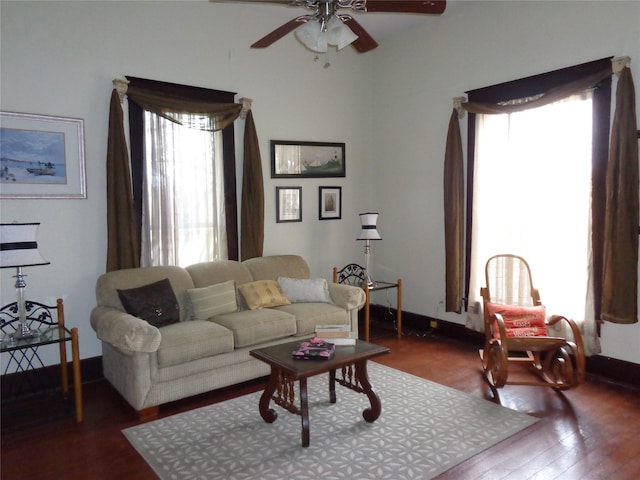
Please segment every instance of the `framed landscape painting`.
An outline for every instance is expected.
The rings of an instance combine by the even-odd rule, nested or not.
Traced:
[[[86,198],[86,183],[83,120],[70,118],[7,112],[0,112],[0,198]]]
[[[271,178],[298,178],[342,177],[346,177],[345,158],[345,143],[310,142],[271,140],[271,147],[272,169]]]

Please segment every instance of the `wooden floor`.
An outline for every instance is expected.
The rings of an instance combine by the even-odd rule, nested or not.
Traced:
[[[546,388],[512,386],[500,390],[500,403],[504,406],[532,415],[540,419],[536,424],[444,473],[438,479],[553,479],[572,480],[604,479],[611,480],[640,478],[640,391],[590,377],[584,385],[563,395]],[[104,380],[84,385],[84,424],[76,425],[71,415],[55,421],[44,417],[28,428],[5,432],[4,425],[1,441],[1,478],[5,480],[36,479],[152,479],[157,477],[123,436],[120,430],[138,423],[134,412]],[[391,353],[378,359],[381,363],[454,388],[480,398],[492,399],[490,391],[480,374],[478,353],[475,347],[430,335],[409,335],[400,340],[382,334],[374,342],[390,347]],[[166,416],[262,389],[266,378],[250,383],[163,406],[160,416]]]

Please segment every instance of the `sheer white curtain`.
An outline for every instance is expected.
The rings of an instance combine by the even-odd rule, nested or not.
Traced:
[[[145,150],[143,214],[142,224],[141,261],[142,266],[161,265],[187,266],[199,262],[227,258],[227,251],[224,200],[224,183],[222,157],[222,132],[210,132],[179,125],[149,112],[145,112]],[[186,115],[179,119],[185,125],[205,125],[209,122],[208,118]]]
[[[524,257],[531,266],[534,284],[539,290],[548,314],[558,314],[572,318],[581,325],[588,354],[599,351],[593,315],[587,307],[592,301],[590,247],[591,146],[592,118],[591,92],[586,92],[546,106],[506,115],[477,115],[473,212],[471,273],[467,327],[483,330],[480,289],[485,284],[484,267],[488,258],[498,253],[512,253]]]

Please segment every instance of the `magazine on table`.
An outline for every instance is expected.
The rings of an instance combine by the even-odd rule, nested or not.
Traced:
[[[327,360],[333,357],[335,350],[335,344],[327,342],[323,340],[315,338],[313,338],[308,341],[301,342],[292,353],[293,358],[297,359],[312,360]]]

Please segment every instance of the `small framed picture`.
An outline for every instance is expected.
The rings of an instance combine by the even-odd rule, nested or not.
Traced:
[[[277,223],[294,222],[302,222],[302,187],[276,187],[276,219]]]
[[[342,210],[341,191],[342,187],[337,187],[319,186],[319,220],[341,219],[341,208]]]

